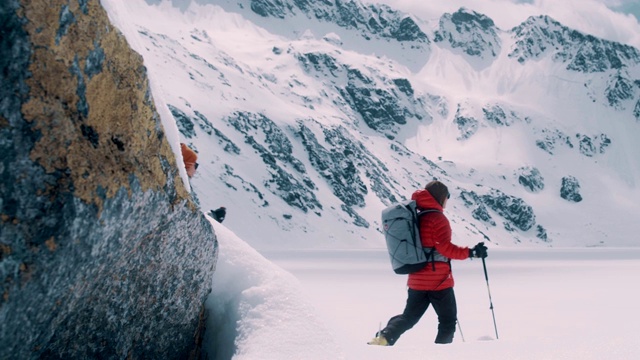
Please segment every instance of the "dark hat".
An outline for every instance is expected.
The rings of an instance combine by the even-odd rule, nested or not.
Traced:
[[[427,184],[425,188],[434,198],[442,207],[446,198],[447,200],[450,196],[447,186],[441,182],[437,180],[433,180]]]

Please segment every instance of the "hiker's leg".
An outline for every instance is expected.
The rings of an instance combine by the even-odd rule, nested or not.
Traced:
[[[438,333],[434,343],[445,344],[451,343],[456,329],[457,317],[457,307],[453,287],[438,291],[429,291],[429,298],[438,317],[439,324],[438,327]]]
[[[426,311],[429,305],[429,300],[426,291],[421,291],[408,289],[408,296],[405,308],[402,314],[392,317],[389,321],[386,327],[382,331],[382,335],[386,338],[390,345],[393,345],[402,334],[416,324]]]

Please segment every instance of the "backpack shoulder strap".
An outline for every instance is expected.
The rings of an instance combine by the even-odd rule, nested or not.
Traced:
[[[433,271],[436,271],[435,264],[435,248],[422,248],[425,253],[427,257],[427,262],[431,262]],[[442,213],[441,211],[434,209],[426,209],[417,212],[416,220],[420,221],[419,220],[421,216],[426,214],[429,213],[437,212],[438,213]],[[417,223],[418,228],[420,226],[418,222]]]
[[[419,211],[417,213],[418,218],[423,215],[427,213],[435,212],[442,213],[441,211],[434,209],[427,209]]]

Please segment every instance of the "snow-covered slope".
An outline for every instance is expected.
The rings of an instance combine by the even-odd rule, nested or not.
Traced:
[[[447,210],[457,243],[469,245],[481,240],[501,245],[537,243],[549,246],[637,245],[639,203],[640,147],[636,141],[640,134],[640,56],[637,49],[584,34],[568,28],[546,16],[531,17],[512,29],[498,29],[491,19],[468,8],[444,15],[436,22],[425,21],[385,6],[363,5],[355,1],[252,0],[182,2],[179,8],[168,2],[151,5],[141,0],[123,2],[104,0],[110,17],[144,58],[151,80],[153,95],[166,126],[177,126],[184,140],[198,151],[200,166],[192,184],[204,211],[226,205],[228,213],[225,224],[255,248],[280,247],[383,246],[379,225],[380,210],[392,202],[406,197],[435,177],[447,183],[453,195]]]

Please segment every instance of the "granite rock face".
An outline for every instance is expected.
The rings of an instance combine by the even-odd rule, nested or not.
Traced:
[[[217,241],[211,225],[198,210],[178,174],[178,168],[151,97],[142,60],[111,25],[98,0],[6,1],[0,4],[0,218],[0,358],[197,358],[199,338],[202,332],[203,304],[211,288],[211,279],[217,257]]]

